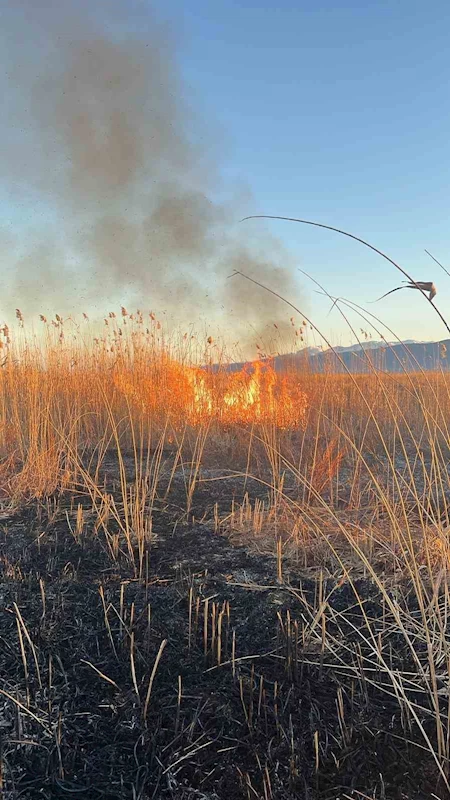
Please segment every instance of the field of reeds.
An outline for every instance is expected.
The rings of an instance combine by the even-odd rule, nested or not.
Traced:
[[[374,368],[368,375],[313,373],[306,363],[277,372],[268,358],[232,373],[225,354],[210,337],[168,336],[153,314],[123,311],[106,317],[101,335],[85,320],[41,319],[34,330],[18,310],[13,332],[3,326],[0,336],[0,796],[8,798],[179,798],[183,800],[334,798],[447,798],[450,790],[449,465],[450,378],[448,373],[421,371],[390,375]]]

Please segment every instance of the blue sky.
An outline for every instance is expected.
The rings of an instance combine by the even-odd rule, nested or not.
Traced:
[[[217,165],[223,181],[212,190],[217,196],[236,186],[241,199],[230,225],[237,225],[241,213],[286,215],[314,220],[348,230],[384,250],[417,280],[434,280],[438,288],[436,303],[445,315],[450,306],[450,280],[423,252],[426,247],[449,267],[449,146],[450,136],[448,34],[450,27],[450,6],[440,0],[427,7],[423,2],[360,3],[312,2],[251,3],[156,1],[155,9],[176,41],[176,55],[185,84],[183,90],[187,105],[194,109],[196,143]],[[400,283],[401,277],[392,266],[361,246],[330,232],[284,222],[246,221],[249,237],[257,237],[264,229],[279,237],[290,253],[289,267],[295,274],[297,296],[288,298],[305,310],[334,343],[346,343],[351,337],[337,310],[327,317],[330,303],[314,293],[314,286],[296,272],[297,265],[323,284],[329,292],[364,305]],[[367,309],[378,314],[401,338],[429,339],[446,338],[445,328],[419,293],[404,290]],[[38,184],[24,191],[19,183],[1,194],[2,215],[8,222],[8,234],[21,236],[22,245],[34,235],[33,230],[55,213]],[[143,37],[153,15],[146,3],[115,2],[123,29]],[[42,67],[40,44],[34,39],[27,54],[9,56],[8,70],[17,58]],[[13,23],[26,29],[28,19]],[[5,31],[13,18],[6,16]],[[369,327],[355,320],[355,327]],[[102,23],[111,22],[106,12]]]
[[[436,301],[445,314],[450,305],[450,280],[422,251],[427,248],[446,264],[449,253],[450,125],[448,39],[450,8],[447,3],[387,2],[281,2],[276,9],[272,3],[219,3],[165,4],[165,8],[183,21],[183,69],[207,113],[220,121],[227,136],[229,173],[250,185],[254,196],[248,212],[304,217],[347,229],[385,250],[418,280],[434,279],[440,289]],[[271,226],[291,248],[301,266],[334,293],[363,304],[395,286],[401,278],[391,266],[357,244],[329,233],[281,222],[271,222]],[[407,291],[395,294],[373,307],[401,336],[421,339],[445,336],[445,329],[421,296]],[[339,337],[341,326],[337,312],[326,319],[319,299],[305,286],[310,313]]]

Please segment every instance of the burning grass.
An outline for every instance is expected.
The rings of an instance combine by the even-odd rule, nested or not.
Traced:
[[[209,369],[183,365],[173,360],[165,359],[160,366],[161,376],[160,381],[152,375],[146,379],[132,369],[127,372],[114,369],[113,376],[115,385],[130,404],[136,405],[143,413],[159,417],[168,412],[177,428],[182,424],[200,425],[215,421],[223,425],[243,425],[255,423],[269,423],[281,428],[304,427],[307,407],[307,397],[300,387],[299,376],[294,373],[278,375],[270,362],[253,362],[238,372],[231,373],[222,368],[215,372]]]
[[[313,374],[305,368],[277,373],[268,359],[232,373],[212,341],[168,340],[155,318],[123,313],[108,316],[103,338],[72,321],[43,322],[45,334],[33,338],[22,321],[16,337],[3,329],[3,365],[0,370],[1,543],[0,572],[0,726],[2,733],[0,789],[8,797],[181,798],[291,800],[296,797],[325,798],[448,797],[450,764],[449,635],[449,380],[445,373],[347,375]]]

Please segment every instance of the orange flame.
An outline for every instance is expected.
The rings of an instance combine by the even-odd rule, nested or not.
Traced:
[[[271,422],[280,427],[304,426],[308,404],[306,395],[299,386],[299,377],[295,373],[278,374],[269,363],[256,362],[235,373],[222,369],[214,373],[204,369],[186,366],[174,361],[167,361],[157,368],[152,378],[136,380],[131,372],[117,372],[114,377],[116,388],[126,396],[128,402],[140,406],[143,412],[167,411],[173,417],[194,424],[212,420],[227,424],[235,423],[240,424]]]

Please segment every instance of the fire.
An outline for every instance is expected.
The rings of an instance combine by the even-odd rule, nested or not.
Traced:
[[[294,373],[280,374],[267,362],[255,362],[234,373],[221,369],[216,372],[184,365],[174,361],[167,361],[156,368],[152,377],[136,380],[132,372],[115,374],[114,379],[117,389],[126,396],[128,402],[140,407],[143,412],[166,411],[174,418],[196,424],[213,419],[223,424],[273,423],[280,427],[304,426],[307,407],[307,395],[300,389],[298,376]]]
[[[253,367],[253,372],[249,374],[244,370],[236,375],[234,383],[224,395],[225,415],[234,416],[235,412],[240,417],[250,417],[250,419],[258,420],[265,417],[269,418],[276,415],[277,401],[274,393],[277,385],[277,377],[275,371],[271,368],[264,368],[260,363],[256,362]]]

